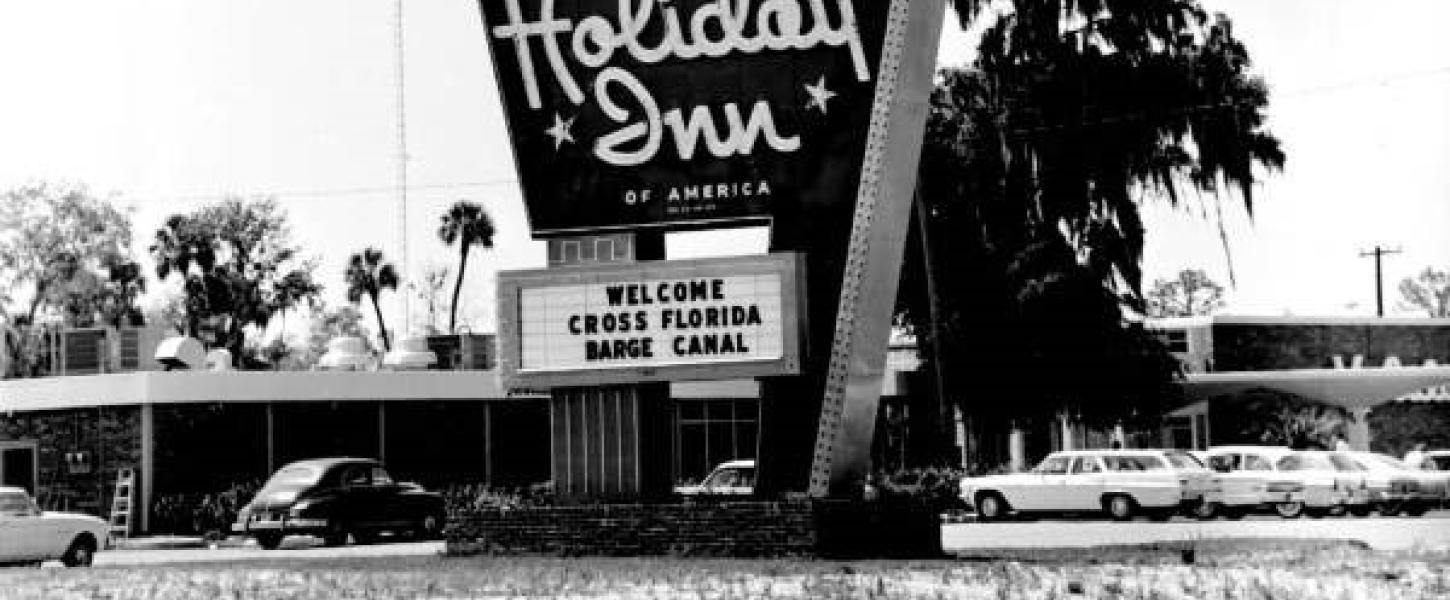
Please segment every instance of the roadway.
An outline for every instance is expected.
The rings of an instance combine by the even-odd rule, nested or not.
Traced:
[[[1223,538],[1295,538],[1360,540],[1379,550],[1404,550],[1417,548],[1450,547],[1450,511],[1436,511],[1420,518],[1400,517],[1285,519],[1269,516],[1253,516],[1240,521],[1215,520],[1202,522],[1179,518],[1162,523],[1140,520],[1124,523],[1101,520],[1053,519],[1008,522],[944,524],[943,545],[947,552],[991,548],[1072,547]],[[96,566],[117,566],[321,558],[420,556],[441,554],[443,542],[382,543],[362,546],[324,547],[308,537],[289,538],[279,550],[266,551],[251,544],[218,547],[105,551],[97,554]]]

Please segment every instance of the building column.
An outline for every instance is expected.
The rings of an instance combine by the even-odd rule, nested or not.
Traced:
[[[267,401],[265,413],[265,425],[267,472],[269,476],[276,470],[275,457],[275,436],[274,403]]]
[[[1070,416],[1066,411],[1059,414],[1059,420],[1061,440],[1061,450],[1072,450],[1076,449],[1072,420]]]
[[[1371,435],[1369,424],[1369,415],[1372,408],[1358,408],[1351,411],[1351,419],[1348,425],[1348,442],[1355,451],[1370,451]]]
[[[137,498],[139,509],[139,532],[149,532],[149,519],[154,480],[155,453],[154,408],[153,404],[141,404],[140,409],[140,479],[137,492]]]
[[[1016,472],[1025,471],[1026,465],[1025,432],[1014,422],[1009,432],[1008,438],[1009,454],[1009,464],[1012,471]]]
[[[378,460],[385,464],[387,463],[386,452],[386,425],[385,412],[386,401],[379,401],[377,417],[378,423]]]

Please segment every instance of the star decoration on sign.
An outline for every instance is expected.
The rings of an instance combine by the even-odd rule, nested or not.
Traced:
[[[810,97],[806,104],[806,109],[817,108],[823,115],[827,113],[827,102],[838,94],[827,89],[825,77],[823,74],[814,85],[810,84],[803,85]]]
[[[575,119],[571,118],[566,121],[557,113],[554,114],[554,124],[545,130],[545,134],[554,140],[556,151],[560,149],[563,143],[567,142],[572,143],[576,142],[570,129]]]

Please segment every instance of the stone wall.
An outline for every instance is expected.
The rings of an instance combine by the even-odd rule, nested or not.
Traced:
[[[447,550],[450,555],[493,554],[527,554],[633,556],[646,555],[761,557],[800,556],[876,556],[925,557],[941,555],[939,515],[921,503],[788,500],[784,501],[703,502],[684,504],[609,504],[512,508],[484,508],[451,514],[447,530]]]
[[[140,409],[136,405],[5,414],[0,414],[0,441],[35,441],[38,449],[37,499],[45,509],[81,512],[104,517],[109,515],[118,470],[124,468],[139,469],[141,456]],[[78,453],[85,460],[76,462],[67,457],[76,458]]]

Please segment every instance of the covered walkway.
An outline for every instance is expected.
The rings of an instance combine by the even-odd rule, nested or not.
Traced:
[[[1230,396],[1256,389],[1266,389],[1295,395],[1319,402],[1344,407],[1353,415],[1348,441],[1355,449],[1368,450],[1370,441],[1367,413],[1376,406],[1430,388],[1450,385],[1450,366],[1427,365],[1365,369],[1309,369],[1204,373],[1190,373],[1182,386],[1188,406],[1175,413],[1185,416],[1206,411],[1209,400],[1219,397]]]

